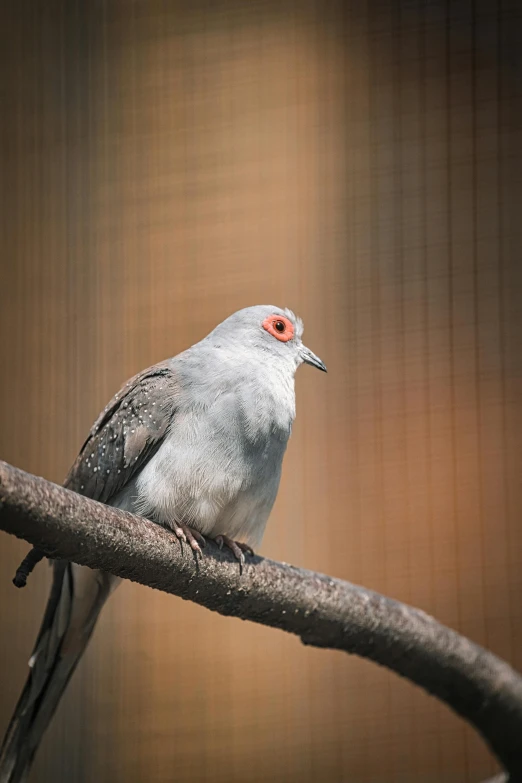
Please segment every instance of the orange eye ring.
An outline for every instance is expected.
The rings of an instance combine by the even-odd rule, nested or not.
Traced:
[[[294,334],[294,327],[291,321],[286,316],[270,315],[264,320],[262,325],[265,330],[281,342],[287,342],[293,338]]]

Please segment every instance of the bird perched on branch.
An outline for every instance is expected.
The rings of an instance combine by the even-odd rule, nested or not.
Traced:
[[[269,306],[255,306],[235,312],[200,342],[175,357],[151,367],[128,381],[100,414],[64,483],[67,488],[115,507],[145,516],[168,528],[200,558],[206,536],[231,549],[242,568],[247,553],[260,542],[279,487],[282,463],[295,414],[294,373],[303,362],[327,371],[322,361],[302,344],[303,323],[291,311]],[[25,780],[38,745],[72,673],[84,651],[102,607],[119,580],[113,576],[63,561],[55,561],[51,594],[31,659],[29,676],[9,726],[0,753],[0,783],[15,783]],[[21,584],[38,557],[37,553],[22,569]]]

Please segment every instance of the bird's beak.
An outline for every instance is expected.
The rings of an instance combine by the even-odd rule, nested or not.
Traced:
[[[327,372],[327,368],[320,358],[317,356],[310,350],[304,346],[302,346],[301,351],[301,357],[304,363],[308,364],[317,368],[322,371]]]

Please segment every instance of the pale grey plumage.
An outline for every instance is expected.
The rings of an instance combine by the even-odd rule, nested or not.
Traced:
[[[294,373],[303,361],[325,370],[323,363],[301,343],[303,323],[290,311],[271,306],[257,306],[238,311],[216,327],[206,338],[177,356],[138,374],[118,392],[96,421],[64,485],[92,498],[144,515],[166,526],[186,525],[209,537],[224,536],[259,545],[279,487],[282,462],[295,415]],[[32,670],[5,739],[0,756],[0,783],[15,783],[27,775],[34,753],[68,680],[87,643],[102,605],[118,580],[71,564],[56,563],[52,594],[31,661]],[[281,336],[263,326],[273,317],[289,324],[289,334]]]
[[[256,546],[260,541],[278,490],[282,462],[295,414],[294,373],[301,360],[299,350],[302,327],[291,313],[270,306],[253,308],[237,313],[215,329],[207,338],[170,361],[169,365],[178,381],[178,390],[171,402],[174,412],[162,444],[140,472],[133,486],[125,489],[117,501],[166,525],[174,520],[188,524],[207,536],[225,534]],[[271,313],[289,315],[297,324],[295,343],[279,343],[261,327],[262,320]]]

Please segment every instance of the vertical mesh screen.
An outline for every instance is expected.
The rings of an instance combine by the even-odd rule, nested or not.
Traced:
[[[266,302],[292,307],[305,319],[305,340],[328,364],[329,376],[300,369],[297,383],[298,415],[262,553],[354,581],[419,606],[522,668],[522,491],[521,487],[522,267],[520,260],[520,11],[516,2],[217,2],[19,2],[1,8],[1,156],[0,457],[26,469],[60,482],[99,410],[127,376],[196,342],[217,322],[239,307]],[[33,781],[255,781],[476,782],[496,768],[480,739],[442,705],[384,670],[338,653],[308,649],[279,632],[228,619],[136,585],[124,584],[111,600],[36,760]],[[48,569],[41,565],[24,592],[12,589],[10,578],[26,546],[4,536],[1,545],[0,728],[4,728],[21,687],[49,581]]]

